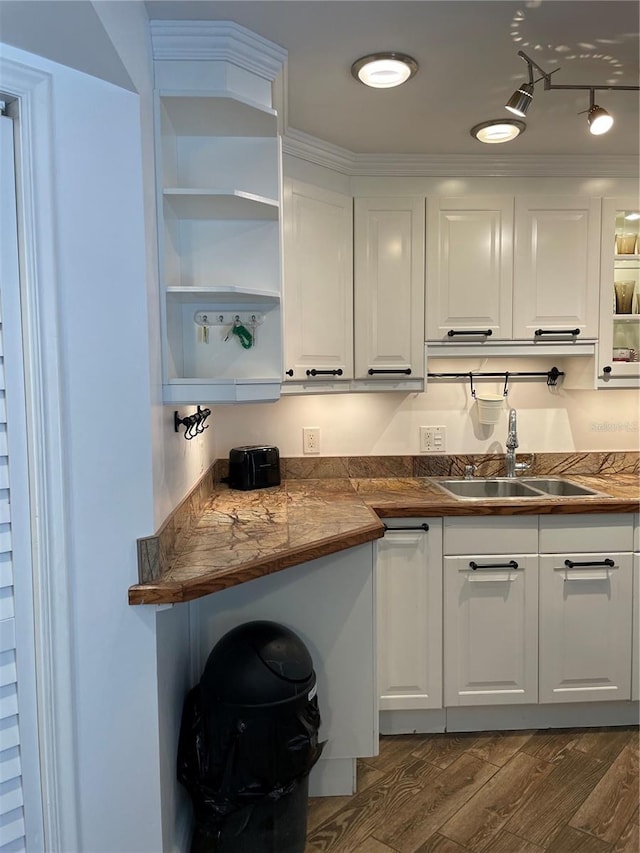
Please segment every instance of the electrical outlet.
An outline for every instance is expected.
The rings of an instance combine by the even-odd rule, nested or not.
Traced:
[[[320,450],[320,428],[316,427],[307,427],[303,429],[303,454],[319,454]]]
[[[444,453],[446,450],[446,426],[422,426],[419,428],[420,444],[420,452],[426,453],[431,452]]]

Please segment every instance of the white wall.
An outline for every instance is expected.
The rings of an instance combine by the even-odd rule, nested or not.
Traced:
[[[140,114],[143,155],[143,173],[149,342],[149,358],[151,378],[151,430],[154,494],[154,530],[157,529],[214,460],[214,428],[208,429],[196,439],[187,441],[173,430],[174,407],[162,405],[160,297],[158,277],[153,121],[153,69],[147,15],[141,2],[116,3],[111,0],[95,0],[93,5],[140,97]],[[194,408],[187,406],[181,414],[190,413]],[[210,418],[207,425],[212,426],[215,419]]]
[[[63,371],[60,404],[66,466],[65,495],[72,613],[68,629],[73,655],[72,705],[76,742],[77,811],[80,849],[93,853],[123,851],[157,852],[162,848],[158,741],[155,613],[150,609],[129,607],[126,588],[137,580],[136,539],[154,529],[152,450],[149,434],[150,378],[147,322],[145,233],[143,225],[142,163],[138,96],[113,85],[2,44],[2,59],[50,75],[52,98],[51,148],[54,162],[50,229],[55,233],[59,337],[57,344]],[[72,756],[59,754],[60,769]]]
[[[638,450],[638,394],[632,390],[574,391],[547,389],[545,382],[512,381],[501,421],[493,427],[478,424],[475,404],[470,396],[468,383],[446,383],[434,380],[428,384],[426,393],[417,394],[391,393],[289,397],[272,404],[216,408],[218,456],[224,458],[231,447],[262,442],[278,445],[282,456],[293,457],[302,456],[302,428],[310,426],[320,428],[321,455],[336,456],[359,455],[411,455],[419,453],[419,425],[446,425],[446,453],[505,453],[508,406],[518,410],[519,453],[587,451]],[[512,370],[546,370],[559,360],[553,359],[527,367],[510,365]],[[502,384],[482,382],[481,389],[501,393]]]

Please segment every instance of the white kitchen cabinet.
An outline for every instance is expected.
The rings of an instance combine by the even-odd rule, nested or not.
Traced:
[[[446,706],[494,705],[532,703],[537,701],[538,646],[537,607],[537,572],[538,521],[536,516],[488,517],[446,517],[443,528],[444,620],[444,693]]]
[[[517,196],[515,205],[513,339],[545,340],[550,337],[574,337],[566,331],[575,330],[581,339],[596,338],[598,333],[599,281],[600,199],[587,197]],[[540,333],[554,333],[549,336]]]
[[[602,205],[602,222],[600,298],[599,361],[597,372],[599,387],[640,387],[640,283],[640,220],[628,218],[629,214],[638,214],[638,197],[622,198],[604,198]]]
[[[632,632],[632,643],[631,662],[632,666],[631,687],[631,699],[636,701],[640,699],[640,587],[640,553],[636,552],[633,556],[633,579]]]
[[[354,203],[352,197],[289,178],[284,183],[284,331],[285,345],[283,393],[310,393],[381,390],[422,390],[424,374],[423,302],[424,298],[424,198],[361,198]]]
[[[400,519],[387,521],[388,530],[377,544],[377,660],[379,707],[381,711],[442,708],[442,519]]]
[[[355,374],[357,379],[405,377],[424,378],[424,260],[425,203],[422,197],[380,198],[356,198],[354,204],[354,328]]]
[[[325,383],[329,381],[353,379],[353,222],[351,197],[287,178],[284,185],[284,249],[285,269],[284,284],[285,380],[289,382]]]
[[[578,516],[540,517],[540,560],[540,703],[624,700],[630,699],[632,604],[632,556],[633,524],[631,516]],[[594,548],[596,542],[600,543],[600,551]]]
[[[551,344],[568,353],[586,354],[580,343],[586,339],[594,341],[598,333],[599,281],[600,198],[541,196],[496,196],[429,199],[426,322],[429,351],[435,355],[477,354],[477,350],[498,353],[507,343],[532,344],[549,353]]]
[[[483,342],[492,339],[510,339],[512,334],[513,240],[514,200],[512,196],[478,196],[474,197],[429,197],[428,202],[428,225],[426,327],[428,340],[454,342],[458,340]]]
[[[159,269],[162,288],[163,366],[163,396],[165,402],[206,402],[278,399],[282,366],[280,234],[281,152],[276,113],[271,104],[270,75],[277,75],[278,58],[269,51],[269,71],[254,73],[262,64],[261,46],[271,47],[240,27],[212,22],[206,33],[194,35],[193,55],[208,44],[230,42],[229,50],[240,52],[233,62],[188,61],[190,36],[175,31],[184,62],[155,61],[156,164],[159,228]],[[172,22],[166,22],[161,32],[153,31],[154,57],[164,56],[172,37]],[[242,325],[251,336],[234,334]],[[245,42],[246,52],[240,55],[241,43]],[[274,46],[284,60],[286,53]]]
[[[538,573],[537,556],[511,552],[507,554],[451,556],[444,558],[444,674],[446,706],[535,703],[537,699],[537,637],[537,593]]]

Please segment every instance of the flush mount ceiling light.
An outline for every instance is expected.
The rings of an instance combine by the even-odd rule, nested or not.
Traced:
[[[635,86],[598,84],[594,85],[562,84],[551,83],[551,75],[560,69],[546,72],[522,51],[518,51],[518,54],[527,64],[529,78],[527,83],[523,83],[513,94],[504,107],[519,116],[524,117],[533,99],[534,85],[544,79],[544,90],[581,90],[590,92],[590,108],[586,111],[589,129],[592,134],[599,135],[606,133],[613,124],[613,117],[603,108],[595,104],[595,92],[615,90],[622,91],[640,91],[640,86]],[[534,68],[541,76],[534,80]]]
[[[640,212],[635,212],[635,211],[628,214],[627,214],[623,217],[627,220],[634,221],[640,219]]]
[[[476,125],[470,129],[471,135],[479,141],[484,143],[493,144],[497,144],[507,142],[514,139],[526,130],[526,124],[521,121],[509,119],[493,119]]]
[[[351,68],[352,75],[358,80],[368,86],[375,88],[390,88],[401,85],[415,75],[418,69],[418,63],[410,56],[395,52],[381,52],[365,56],[355,61]]]

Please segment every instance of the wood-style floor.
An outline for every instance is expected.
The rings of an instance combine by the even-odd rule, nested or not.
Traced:
[[[465,853],[469,851],[505,853],[639,853],[639,728],[618,728],[546,730],[520,732],[390,736],[381,738],[379,756],[358,761],[358,793],[352,797],[311,798],[308,813],[307,853]]]

